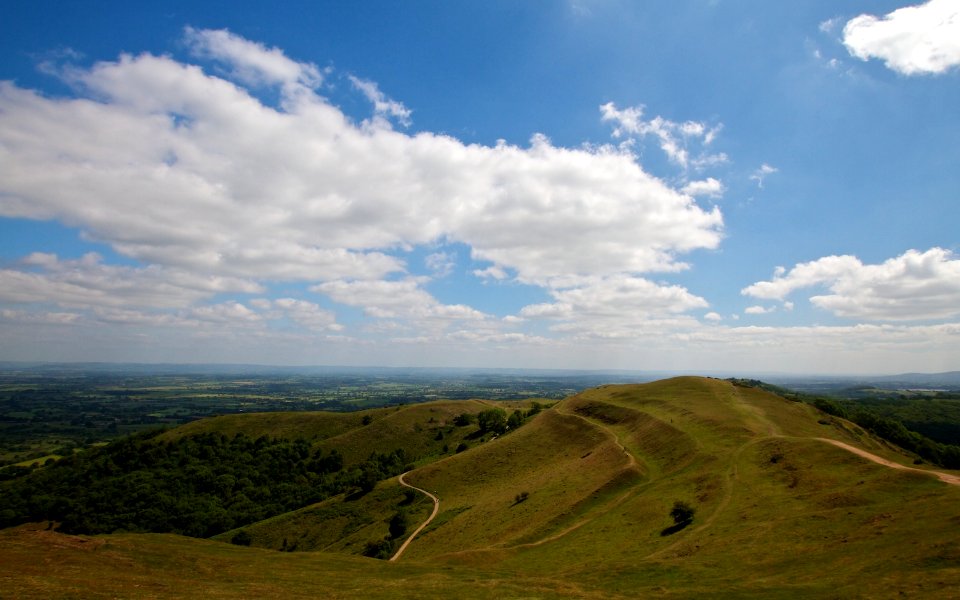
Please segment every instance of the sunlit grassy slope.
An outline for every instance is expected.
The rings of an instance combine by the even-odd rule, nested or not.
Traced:
[[[960,489],[922,473],[898,471],[871,462],[815,438],[837,439],[909,466],[913,458],[868,436],[854,425],[762,391],[712,379],[684,377],[641,385],[600,387],[565,400],[516,431],[426,464],[405,476],[408,482],[436,492],[441,501],[439,516],[395,564],[341,554],[355,553],[366,537],[382,537],[385,520],[401,497],[394,478],[359,500],[337,499],[257,525],[262,539],[275,540],[301,530],[325,532],[314,546],[328,549],[321,553],[283,553],[166,536],[102,536],[87,542],[43,532],[0,532],[4,580],[24,594],[32,583],[29,564],[44,564],[44,590],[50,594],[176,596],[186,581],[224,596],[280,593],[295,597],[598,597],[958,597],[960,586]],[[374,432],[375,421],[365,427],[317,436],[317,444],[347,443],[376,449],[376,435],[359,436],[362,429]],[[671,528],[670,507],[679,499],[696,508],[694,521],[684,529]],[[141,584],[136,592],[108,589],[84,570],[115,569],[121,572],[111,586]],[[409,431],[398,424],[393,430],[389,409],[377,415],[384,433]],[[370,521],[338,539],[349,519]]]

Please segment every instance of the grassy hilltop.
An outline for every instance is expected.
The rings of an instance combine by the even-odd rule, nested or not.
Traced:
[[[853,424],[763,390],[705,378],[683,377],[641,385],[603,386],[563,400],[508,434],[493,438],[450,423],[457,414],[490,408],[482,402],[442,402],[375,411],[345,415],[235,415],[196,422],[164,434],[169,439],[201,432],[302,437],[318,448],[339,450],[349,463],[404,443],[410,456],[420,457],[405,481],[439,496],[439,514],[395,563],[360,556],[368,542],[387,536],[390,517],[402,511],[409,519],[408,535],[433,507],[425,496],[405,493],[395,478],[380,482],[370,494],[341,496],[246,527],[254,548],[160,534],[65,535],[28,526],[0,531],[0,577],[13,597],[355,597],[598,598],[673,597],[951,597],[960,587],[960,488],[912,467],[913,456],[872,437]],[[899,470],[873,462],[828,442],[838,441],[911,469]],[[695,510],[693,520],[677,523],[669,514],[678,500]],[[470,449],[454,453],[450,445],[466,441]]]

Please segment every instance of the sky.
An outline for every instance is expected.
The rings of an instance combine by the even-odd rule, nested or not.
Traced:
[[[0,360],[578,369],[748,373],[876,374],[960,370],[960,0],[866,1],[593,0],[448,2],[63,2],[10,0],[0,4]]]

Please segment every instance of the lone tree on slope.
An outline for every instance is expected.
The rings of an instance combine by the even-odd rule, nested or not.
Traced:
[[[671,509],[670,514],[676,525],[681,525],[685,526],[690,524],[693,520],[695,513],[695,509],[688,504],[682,501],[676,501]]]

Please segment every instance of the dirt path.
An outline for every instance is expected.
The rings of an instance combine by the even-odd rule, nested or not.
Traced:
[[[900,470],[911,471],[934,476],[946,483],[960,486],[960,476],[934,471],[915,468],[906,466],[883,458],[848,444],[836,440],[825,438],[812,438],[814,439],[828,443],[843,449],[881,465]]]
[[[396,561],[406,549],[416,536],[437,516],[439,509],[439,499],[433,494],[421,488],[409,484],[404,481],[405,472],[399,476],[398,480],[401,485],[418,491],[431,498],[434,504],[433,510],[429,517],[409,536],[393,556],[388,560]]]

